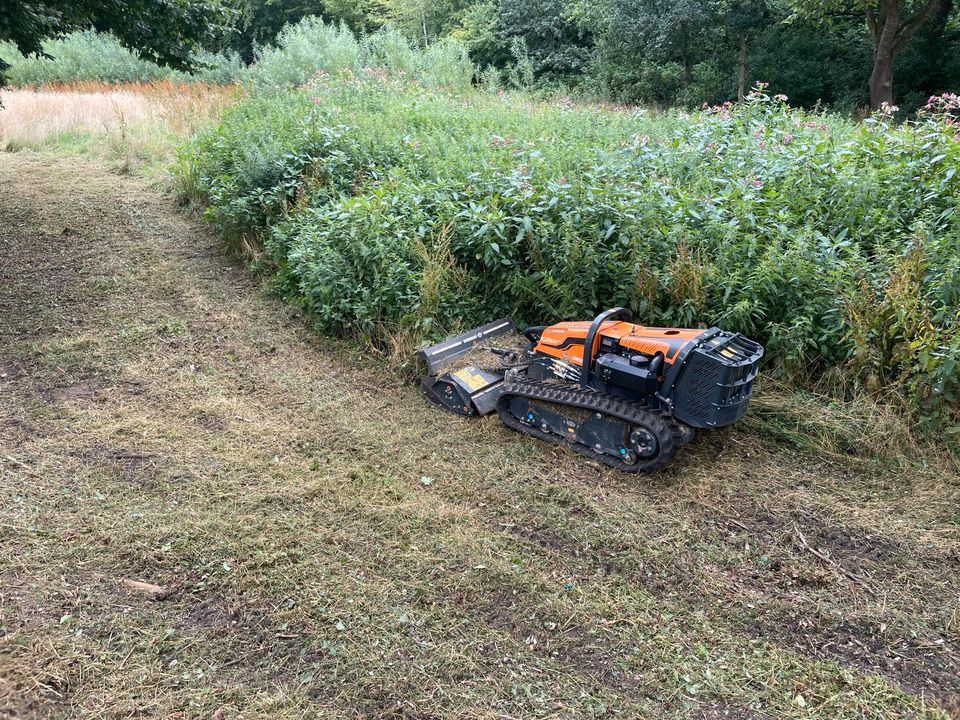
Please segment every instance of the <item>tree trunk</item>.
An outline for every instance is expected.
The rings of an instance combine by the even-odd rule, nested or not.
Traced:
[[[870,100],[870,105],[873,110],[878,110],[884,102],[889,105],[893,105],[893,54],[891,49],[883,48],[877,48],[873,69],[869,82]]]
[[[900,0],[883,0],[880,5],[880,13],[874,34],[875,40],[875,51],[874,64],[869,83],[870,97],[870,105],[873,110],[879,109],[883,103],[893,104],[893,65],[896,34],[900,24]]]
[[[930,17],[940,9],[943,0],[929,0],[923,8],[911,18],[901,22],[901,11],[904,5],[904,0],[880,0],[878,7],[866,10],[867,26],[874,40],[875,46],[874,64],[869,83],[871,109],[878,110],[883,103],[893,104],[893,64],[896,56]]]
[[[871,109],[876,110],[884,103],[893,105],[893,64],[897,31],[900,25],[900,12],[901,0],[881,0],[878,10],[880,15],[869,25],[875,41],[875,52],[873,68],[869,82],[870,100]]]
[[[745,32],[741,32],[740,37],[740,47],[738,59],[737,97],[739,102],[743,102],[745,95],[745,65],[747,46],[747,37]]]

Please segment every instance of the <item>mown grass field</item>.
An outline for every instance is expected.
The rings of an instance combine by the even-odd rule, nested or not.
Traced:
[[[625,478],[486,422],[461,421],[427,405],[416,390],[354,345],[316,335],[296,310],[270,298],[244,268],[226,258],[211,233],[145,180],[111,173],[98,163],[24,151],[0,157],[0,439],[0,715],[22,718],[107,717],[218,718],[811,718],[951,717],[960,714],[958,484],[952,472],[903,459],[898,463],[825,457],[771,441],[746,425],[708,435],[655,477]],[[124,579],[163,586],[159,597],[126,588]]]

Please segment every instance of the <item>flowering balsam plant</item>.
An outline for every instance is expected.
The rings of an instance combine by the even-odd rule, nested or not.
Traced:
[[[919,421],[956,425],[960,339],[960,145],[956,138],[957,97],[939,95],[916,120],[899,124],[882,112],[858,124],[839,116],[795,110],[761,83],[742,103],[708,107],[690,116],[667,114],[656,117],[622,108],[571,107],[569,101],[535,102],[523,95],[449,92],[361,71],[347,78],[328,77],[307,89],[242,102],[218,127],[196,139],[184,158],[190,184],[208,206],[208,215],[230,238],[259,238],[279,292],[309,309],[322,331],[360,335],[378,342],[394,333],[434,339],[456,328],[507,314],[530,324],[590,316],[603,307],[627,305],[643,323],[673,326],[720,325],[766,343],[772,371],[821,389],[824,377],[840,378],[834,389],[895,393],[911,403]]]
[[[937,96],[931,96],[920,114],[921,117],[927,117],[940,122],[947,127],[948,131],[952,131],[954,140],[960,143],[960,96],[950,92]]]

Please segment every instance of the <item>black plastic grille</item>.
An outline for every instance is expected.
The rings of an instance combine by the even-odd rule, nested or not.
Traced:
[[[718,427],[733,423],[745,413],[763,349],[760,345],[738,334],[721,332],[691,351],[684,360],[684,365],[674,389],[674,403],[673,414],[681,421],[696,427]]]

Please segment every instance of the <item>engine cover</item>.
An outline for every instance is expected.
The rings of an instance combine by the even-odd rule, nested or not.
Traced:
[[[593,359],[589,368],[583,368],[584,349],[591,322],[566,322],[547,327],[540,332],[534,349],[538,358],[530,368],[535,377],[548,377],[551,373],[564,380],[575,381],[587,374],[587,384],[597,390],[659,407],[681,422],[697,428],[713,428],[731,424],[743,416],[750,398],[763,347],[743,336],[715,328],[703,329],[652,328],[621,320],[600,321],[590,354]]]
[[[599,381],[607,385],[615,386],[642,395],[652,395],[657,392],[659,385],[659,379],[657,371],[658,363],[652,365],[647,358],[641,356],[645,362],[641,365],[625,357],[612,353],[606,353],[596,358],[594,371]]]
[[[688,344],[704,335],[708,331],[701,329],[686,329],[649,327],[629,322],[612,320],[602,324],[594,342],[593,354],[598,357],[607,352],[620,352],[641,354],[651,357],[661,353],[666,363],[671,364]],[[585,339],[591,323],[577,321],[560,323],[544,328],[534,349],[538,352],[575,365],[582,365]]]

